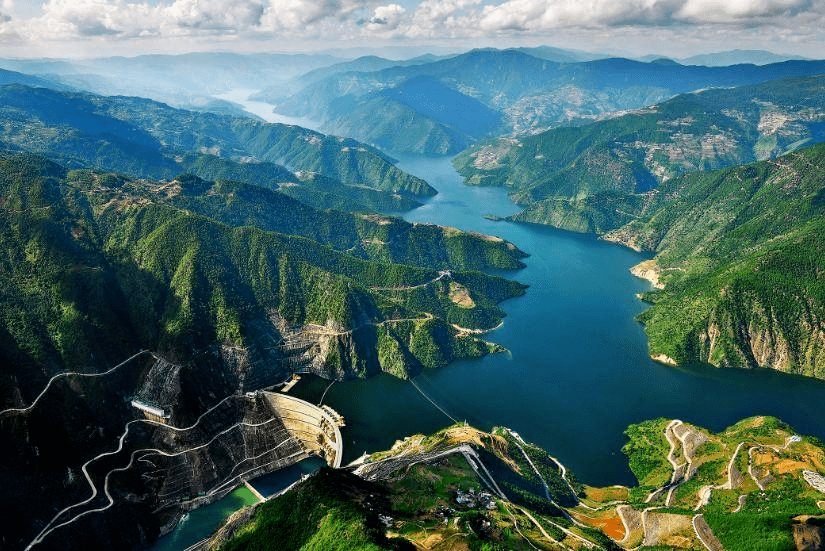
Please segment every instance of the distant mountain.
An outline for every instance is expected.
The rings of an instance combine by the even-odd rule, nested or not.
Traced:
[[[725,66],[743,64],[765,65],[775,63],[791,60],[804,60],[804,57],[795,55],[784,55],[762,50],[737,50],[728,51],[695,55],[687,58],[680,59],[680,62],[686,65]]]
[[[245,54],[214,52],[202,52],[171,55],[141,55],[133,57],[112,57],[72,60],[6,59],[0,60],[0,67],[35,75],[68,85],[78,90],[86,90],[103,95],[122,95],[146,97],[184,108],[195,108],[214,95],[237,89],[256,89],[288,80],[313,69],[343,61],[338,57],[327,54]]]
[[[112,98],[11,85],[0,88],[0,120],[6,121],[0,140],[9,145],[48,156],[70,167],[85,167],[119,171],[136,177],[171,178],[184,171],[191,170],[207,178],[258,179],[264,177],[271,188],[281,182],[301,185],[294,172],[315,173],[325,177],[331,185],[323,191],[363,207],[412,207],[416,199],[431,196],[435,191],[425,182],[400,171],[380,151],[353,140],[327,136],[294,126],[271,124],[240,118],[179,110],[147,99],[122,97]]]
[[[526,47],[512,48],[512,50],[525,53],[534,57],[560,63],[568,63],[588,61],[610,58],[612,55],[593,53],[580,50],[559,48],[547,46],[539,46],[537,47]]]
[[[649,63],[613,58],[571,63],[550,61],[516,50],[481,49],[438,61],[408,66],[396,66],[374,71],[352,71],[337,73],[311,83],[287,99],[279,89],[261,93],[258,98],[274,104],[276,111],[288,115],[306,117],[319,121],[322,129],[354,137],[394,151],[427,154],[453,153],[469,142],[490,136],[493,132],[530,133],[562,124],[582,123],[622,111],[654,104],[680,93],[706,88],[738,86],[791,76],[803,76],[825,72],[825,62],[792,61],[764,66],[700,67],[659,60]],[[462,129],[445,115],[460,111],[472,99],[498,115],[501,124]],[[408,86],[422,78],[453,91],[446,95],[442,88],[420,93],[420,100],[415,104],[399,101]]]
[[[809,144],[825,140],[825,76],[799,79],[790,79],[730,89],[722,89],[682,95],[658,105],[611,119],[573,128],[558,128],[533,136],[499,139],[475,146],[457,157],[454,163],[470,184],[507,186],[524,211],[513,218],[522,221],[547,224],[575,231],[603,233],[619,227],[633,220],[645,203],[643,193],[680,174],[735,165],[773,157]]]
[[[54,88],[61,89],[66,89],[67,87],[59,85],[59,83],[42,78],[17,72],[0,69],[0,86],[3,86],[11,84],[16,84],[34,87]]]

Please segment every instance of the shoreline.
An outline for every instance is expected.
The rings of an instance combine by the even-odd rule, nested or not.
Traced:
[[[637,264],[630,268],[630,273],[637,277],[648,281],[656,289],[661,290],[665,288],[665,284],[660,281],[661,270],[655,259],[648,259]]]

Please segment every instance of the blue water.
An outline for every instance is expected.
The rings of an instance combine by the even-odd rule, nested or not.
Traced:
[[[747,416],[766,414],[780,417],[801,432],[825,438],[825,381],[767,371],[720,370],[709,366],[673,368],[650,361],[643,327],[633,319],[646,307],[635,295],[649,289],[649,284],[631,275],[628,269],[645,257],[628,249],[590,237],[539,226],[487,220],[485,214],[503,216],[518,211],[502,189],[465,187],[448,159],[402,158],[399,167],[426,180],[440,192],[429,203],[405,216],[408,220],[438,223],[505,237],[530,254],[526,268],[507,275],[530,286],[525,296],[501,304],[508,315],[502,328],[484,337],[507,347],[511,353],[491,355],[481,360],[457,362],[442,370],[425,372],[414,380],[418,386],[453,417],[486,429],[503,424],[550,451],[586,483],[598,485],[634,483],[621,450],[625,439],[623,432],[629,423],[660,417],[679,418],[718,431]],[[334,384],[324,400],[346,417],[345,462],[365,452],[386,449],[398,438],[418,432],[430,432],[453,422],[424,399],[411,384],[386,375],[368,380]],[[292,392],[317,402],[327,382],[306,378]]]
[[[446,368],[417,376],[414,382],[452,417],[485,429],[504,424],[552,453],[569,467],[580,480],[593,485],[634,484],[634,479],[621,452],[627,424],[658,417],[679,418],[717,431],[751,415],[776,415],[802,432],[825,440],[825,381],[768,371],[721,370],[705,365],[675,368],[654,363],[647,355],[647,341],[641,326],[633,318],[646,308],[635,296],[651,287],[633,276],[627,270],[645,257],[630,250],[586,236],[539,226],[488,220],[483,215],[506,216],[519,211],[502,189],[465,187],[448,159],[402,157],[398,164],[404,170],[425,179],[440,192],[425,205],[403,216],[408,220],[435,223],[505,237],[530,254],[526,268],[506,275],[531,286],[525,296],[502,303],[508,315],[502,327],[484,338],[504,345],[510,352],[476,360],[455,362]],[[385,374],[364,381],[330,382],[306,375],[290,393],[316,403],[321,399],[344,415],[347,425],[343,430],[345,464],[363,453],[388,449],[396,439],[416,433],[429,433],[453,423],[410,383]],[[194,511],[171,535],[161,539],[152,551],[180,550],[206,537],[227,517],[253,496],[245,487],[216,503]],[[306,466],[256,479],[252,484],[263,494],[275,493],[301,476]],[[274,120],[268,109],[260,108],[260,116]],[[254,102],[238,101],[254,111]]]
[[[317,457],[310,457],[296,464],[256,478],[249,482],[259,493],[268,498],[280,492],[300,479],[303,475],[311,473],[315,471],[322,466],[327,464],[325,461]]]
[[[189,512],[170,534],[158,540],[151,550],[156,551],[181,551],[207,537],[218,528],[231,514],[245,506],[257,503],[258,499],[254,496],[250,490],[243,486],[238,488],[222,499]]]

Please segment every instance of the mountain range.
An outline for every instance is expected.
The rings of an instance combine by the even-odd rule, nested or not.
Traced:
[[[278,113],[317,120],[324,131],[348,135],[391,151],[434,155],[453,154],[479,139],[505,133],[530,134],[555,126],[576,124],[655,104],[679,94],[705,88],[739,86],[787,77],[820,74],[825,67],[820,61],[788,61],[760,66],[747,64],[724,67],[683,65],[669,60],[642,62],[619,58],[610,58],[571,62],[552,61],[530,51],[482,49],[427,63],[404,64],[373,69],[360,63],[338,65],[335,73],[323,72],[323,78],[296,82],[304,87],[295,93],[297,85],[273,87],[258,94],[257,98],[273,104]]]

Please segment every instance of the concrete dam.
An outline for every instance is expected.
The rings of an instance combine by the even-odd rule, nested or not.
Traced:
[[[307,453],[318,455],[325,459],[330,466],[336,468],[340,467],[343,454],[343,440],[339,429],[344,425],[344,420],[339,414],[327,406],[319,407],[300,399],[285,394],[265,391],[258,391],[250,395],[260,395],[272,409],[273,413],[279,417],[285,428],[292,436],[302,444]]]

